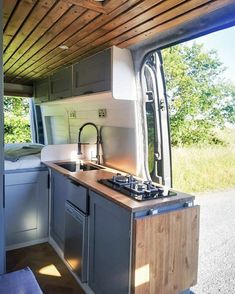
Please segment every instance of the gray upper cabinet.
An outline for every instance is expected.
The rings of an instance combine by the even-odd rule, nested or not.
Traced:
[[[111,49],[108,49],[97,54],[80,61],[74,65],[73,70],[73,96],[77,96],[95,93],[106,91],[111,91]]]
[[[127,100],[136,100],[136,89],[135,84],[133,63],[131,53],[129,50],[112,46],[112,47],[80,61],[72,66],[61,69],[50,76],[49,78],[38,81],[35,84],[35,103],[38,104],[49,101],[57,100],[74,96],[79,96],[91,94],[98,94],[102,92],[109,92],[114,99]]]
[[[92,290],[97,294],[127,294],[129,287],[130,252],[130,241],[131,219],[131,215],[129,211],[108,200],[94,192],[90,191],[90,211],[89,234],[89,279],[88,283]]]
[[[47,102],[49,99],[49,80],[48,78],[44,78],[46,79],[39,80],[34,83],[34,93],[35,103],[38,104],[42,103],[43,102]]]
[[[54,74],[50,77],[50,100],[55,100],[72,96],[72,67],[70,66],[71,67],[64,68],[61,70],[60,70]]]

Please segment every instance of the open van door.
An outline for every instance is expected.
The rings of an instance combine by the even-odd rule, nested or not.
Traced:
[[[171,187],[172,186],[171,161],[171,152],[170,139],[169,122],[168,107],[162,60],[160,51],[155,51],[147,56],[142,67],[141,76],[141,80],[144,99],[145,133],[145,139],[147,153],[145,162],[147,163],[145,167],[147,175],[155,182]]]
[[[5,245],[4,216],[4,178],[3,171],[4,173],[3,166],[4,168],[3,149],[3,144],[4,140],[3,133],[3,128],[4,124],[3,117],[3,46],[3,24],[2,26],[3,21],[3,17],[2,13],[3,9],[3,2],[4,1],[0,0],[0,274],[4,273],[5,267]]]

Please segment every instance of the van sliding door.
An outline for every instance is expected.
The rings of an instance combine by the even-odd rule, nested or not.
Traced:
[[[4,139],[4,129],[3,108],[3,54],[3,33],[2,29],[3,17],[2,10],[3,12],[3,2],[4,1],[0,0],[0,274],[3,274],[5,271],[5,236],[4,215],[4,205],[5,207],[4,194],[4,152],[3,148],[4,144],[3,145]]]
[[[152,180],[159,183],[170,187],[172,186],[171,175],[171,151],[170,147],[169,124],[168,108],[165,85],[161,54],[159,51],[149,54],[142,68],[141,75],[142,88],[144,96],[145,136],[145,142],[147,146],[147,156],[148,160],[145,167],[147,173]]]

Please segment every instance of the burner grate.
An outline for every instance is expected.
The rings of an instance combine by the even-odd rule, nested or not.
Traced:
[[[132,198],[138,201],[142,201],[161,198],[174,196],[178,195],[176,193],[169,190],[164,189],[163,187],[154,185],[151,181],[140,181],[131,175],[128,175],[124,176],[120,174],[117,174],[111,178],[98,180],[101,184],[105,185],[112,189],[124,194],[127,196]]]

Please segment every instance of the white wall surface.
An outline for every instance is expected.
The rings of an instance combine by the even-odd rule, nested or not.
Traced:
[[[82,97],[78,97],[66,100],[61,100],[56,102],[46,103],[42,105],[42,115],[47,136],[48,137],[46,141],[50,144],[69,144],[77,143],[79,128],[85,123],[90,122],[95,123],[98,127],[102,129],[102,150],[103,154],[102,158],[104,163],[108,166],[136,174],[138,161],[137,157],[138,151],[138,146],[136,122],[136,101],[118,100],[114,99],[110,94],[105,93],[98,95],[91,95]],[[94,127],[87,127],[82,132],[81,142],[86,143],[96,143],[96,133]],[[98,112],[99,109],[106,109],[106,117],[100,118]]]
[[[51,127],[52,137],[54,141],[49,143],[59,144],[66,143],[76,143],[79,129],[85,122],[92,122],[99,126],[110,126],[131,128],[135,129],[136,120],[135,117],[135,101],[114,100],[112,97],[106,97],[100,96],[99,98],[90,96],[85,99],[73,98],[76,102],[75,104],[72,99],[66,103],[61,101],[61,103],[48,103],[42,105],[42,114],[44,122],[44,126],[46,125],[45,116],[47,121],[50,116]],[[99,118],[98,113],[98,109],[106,109],[108,115],[104,118]],[[71,112],[75,113],[76,118],[71,118],[70,116]],[[49,128],[47,125],[47,131]]]

